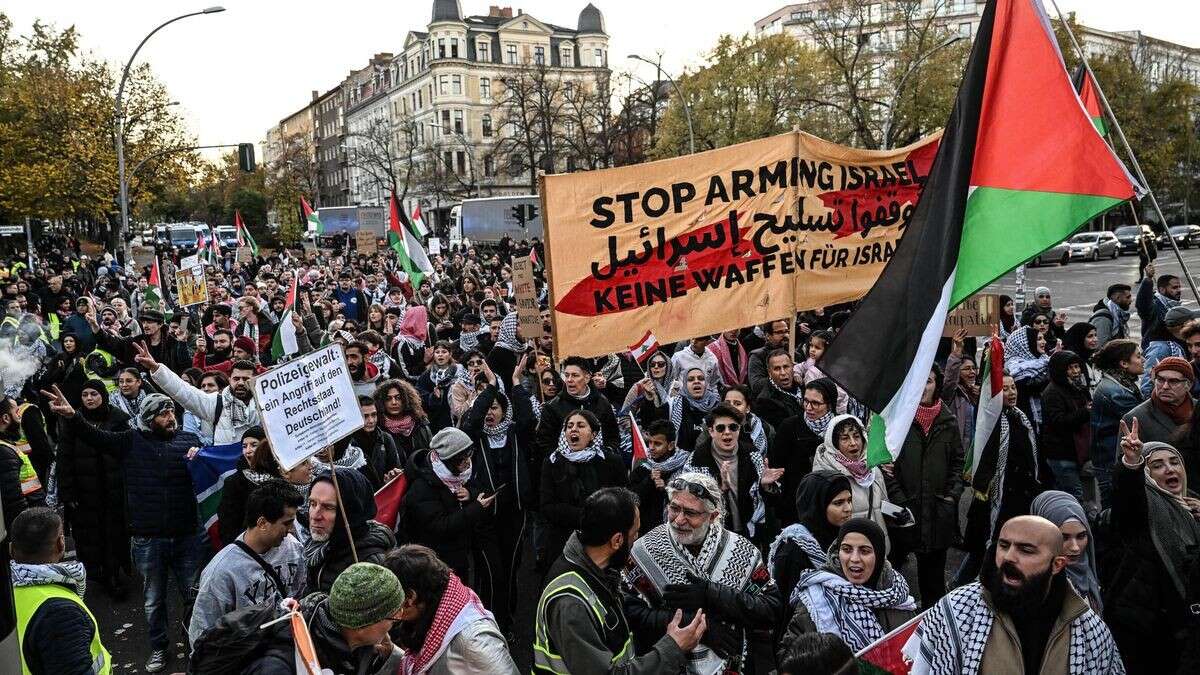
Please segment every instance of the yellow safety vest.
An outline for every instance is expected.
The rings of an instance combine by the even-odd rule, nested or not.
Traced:
[[[60,333],[61,321],[56,311],[52,311],[49,315],[49,332],[51,341],[58,340]]]
[[[18,640],[23,646],[25,633],[29,622],[44,601],[54,598],[59,598],[69,600],[79,605],[92,621],[94,629],[90,649],[93,660],[92,670],[99,675],[110,675],[112,671],[110,654],[100,641],[100,630],[93,614],[76,593],[56,584],[41,585],[13,588],[13,592],[17,621]],[[22,675],[32,675],[26,663],[22,647]]]
[[[560,654],[556,652],[549,639],[546,611],[549,600],[561,595],[571,595],[583,600],[594,612],[602,640],[608,626],[608,611],[599,598],[576,571],[569,571],[560,575],[548,583],[542,594],[536,609],[533,663],[533,672],[555,675],[567,675],[569,672]],[[631,633],[626,636],[622,649],[612,657],[611,664],[615,666],[632,660],[634,656]]]
[[[118,386],[115,378],[105,377],[94,372],[87,366],[87,357],[82,357],[82,365],[86,379],[98,379],[104,383],[109,394],[117,390]],[[114,361],[112,354],[104,350],[97,348],[87,355],[96,354],[101,355],[107,366],[112,366]]]
[[[20,434],[14,445],[22,462],[20,477],[23,496],[28,495],[43,488],[29,458],[31,447],[22,423],[23,415],[33,404],[25,403],[18,406],[17,413],[18,427]]]

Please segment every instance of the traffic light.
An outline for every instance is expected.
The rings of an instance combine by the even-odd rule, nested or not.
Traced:
[[[240,169],[244,172],[251,173],[255,171],[255,157],[254,144],[250,143],[242,143],[238,145],[238,161]]]

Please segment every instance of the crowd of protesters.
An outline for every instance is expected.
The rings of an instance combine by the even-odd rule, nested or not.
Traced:
[[[31,269],[18,262],[0,269],[5,315],[0,325],[0,487],[26,672],[109,672],[98,626],[81,599],[86,578],[120,601],[139,572],[151,651],[147,672],[165,669],[176,618],[167,618],[170,578],[184,596],[190,672],[296,673],[291,623],[271,621],[294,607],[306,618],[320,663],[336,673],[515,673],[520,662],[542,673],[852,673],[855,654],[926,609],[913,642],[914,673],[1171,673],[1191,670],[1200,630],[1200,502],[1187,488],[1200,480],[1200,319],[1181,306],[1179,279],[1145,267],[1138,283],[1113,283],[1089,320],[1069,326],[1044,287],[1021,312],[1002,296],[1003,409],[990,437],[975,436],[987,339],[947,338],[896,462],[868,465],[869,412],[820,370],[820,358],[849,315],[840,307],[663,346],[640,364],[628,353],[589,358],[555,352],[541,271],[537,279],[543,326],[539,335],[522,335],[513,301],[511,262],[517,256],[545,260],[539,244],[505,240],[490,248],[456,247],[434,257],[434,272],[417,280],[397,270],[395,254],[289,250],[240,262],[232,255],[208,265],[208,303],[175,308],[169,288],[149,288],[150,271],[81,255],[70,242],[50,242]],[[292,322],[301,354],[332,342],[343,346],[365,427],[287,472],[276,461],[251,393],[250,379],[288,357],[271,349],[281,322]],[[221,491],[216,548],[203,532],[188,463],[200,447],[241,442],[243,455]],[[375,492],[402,475],[408,485],[394,528],[376,521]],[[522,596],[539,596],[531,616],[516,610]],[[520,588],[522,569],[536,576],[538,588]],[[163,259],[160,277],[172,280],[174,262]]]

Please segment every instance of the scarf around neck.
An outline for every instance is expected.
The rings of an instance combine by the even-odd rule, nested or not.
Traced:
[[[856,460],[852,460],[844,456],[840,450],[835,448],[830,450],[831,455],[835,462],[846,469],[852,479],[859,485],[863,487],[869,487],[873,484],[874,478],[874,472],[868,467],[864,456]]]
[[[824,415],[815,419],[810,419],[807,415],[803,414],[801,416],[805,423],[812,432],[822,439],[825,436],[826,430],[834,415],[834,411],[830,410]]]
[[[513,404],[510,399],[509,405],[504,406],[504,417],[495,425],[487,425],[486,420],[482,426],[482,430],[487,439],[490,447],[495,448],[502,447],[507,441],[508,433],[513,423]]]
[[[416,426],[417,421],[414,415],[406,413],[398,417],[383,416],[383,426],[389,433],[396,434],[406,437],[411,435]]]
[[[56,584],[69,587],[82,599],[86,589],[86,570],[82,561],[72,560],[49,564],[29,564],[10,561],[10,569],[12,576],[12,584],[15,588],[42,585]]]
[[[448,648],[452,640],[471,623],[482,620],[493,620],[493,615],[483,605],[477,594],[462,583],[458,576],[451,572],[449,581],[436,609],[432,623],[426,633],[422,647],[415,653],[406,651],[402,658],[401,666],[403,675],[420,675],[427,672]]]
[[[473,473],[473,465],[461,474],[455,474],[449,470],[437,454],[436,451],[430,450],[429,455],[431,468],[436,477],[453,493],[456,493],[458,489],[463,487],[471,478]]]
[[[670,404],[670,421],[677,432],[681,426],[685,406],[699,412],[702,418],[720,403],[720,398],[715,390],[707,388],[700,399],[694,399],[689,395],[683,394],[672,398]]]
[[[1163,413],[1170,417],[1176,425],[1181,425],[1189,421],[1192,415],[1193,407],[1193,401],[1189,392],[1184,395],[1183,400],[1175,404],[1168,404],[1164,402],[1159,398],[1156,389],[1151,391],[1151,398],[1155,407]]]
[[[559,455],[571,463],[584,463],[595,457],[604,457],[603,444],[603,430],[597,430],[591,443],[586,448],[576,451],[571,451],[565,430],[560,433],[556,451],[550,455],[550,462],[555,464]]]
[[[915,420],[920,426],[924,435],[928,436],[933,423],[942,410],[942,400],[936,399],[933,405],[927,406],[919,404],[914,417]]]
[[[784,542],[791,542],[798,546],[813,565],[820,565],[827,557],[827,553],[821,546],[817,539],[806,526],[801,523],[793,523],[783,529],[770,546],[767,559],[772,578],[778,578],[783,571],[778,566],[783,562],[778,559],[779,549]],[[795,607],[794,603],[789,597],[789,607]]]
[[[839,635],[855,653],[884,636],[884,631],[874,614],[874,609],[885,608],[913,611],[918,607],[908,591],[907,583],[903,576],[895,573],[889,564],[882,562],[885,566],[880,578],[880,589],[875,589],[865,585],[856,585],[826,568],[802,572],[790,599],[792,607],[798,602],[804,603],[818,631]]]
[[[715,341],[708,345],[707,349],[717,357],[718,369],[724,381],[728,384],[741,383],[746,380],[748,371],[748,351],[739,344],[737,362],[734,363],[732,352],[724,337],[719,337]]]
[[[659,470],[665,480],[670,474],[682,467],[691,457],[693,454],[677,447],[673,455],[660,461],[656,461],[651,457],[647,457],[644,461],[645,465],[651,470]]]

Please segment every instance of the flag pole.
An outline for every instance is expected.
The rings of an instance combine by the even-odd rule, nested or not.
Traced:
[[[1059,19],[1096,90],[1105,112],[1112,122],[1118,138],[1127,155],[1139,181],[1146,192],[1167,236],[1170,245],[1184,273],[1194,297],[1200,302],[1200,294],[1190,271],[1174,239],[1170,234],[1165,217],[1155,196],[1112,108],[1090,65],[1088,58],[1077,39],[1073,30],[1055,0],[1049,0],[1055,9]]]
[[[340,489],[339,482],[336,473],[336,466],[333,446],[327,446],[326,449],[329,459],[331,477],[335,490],[335,495],[340,513],[340,517],[347,531],[352,556],[355,563],[359,562],[353,537],[354,536],[347,518],[344,503]]]

